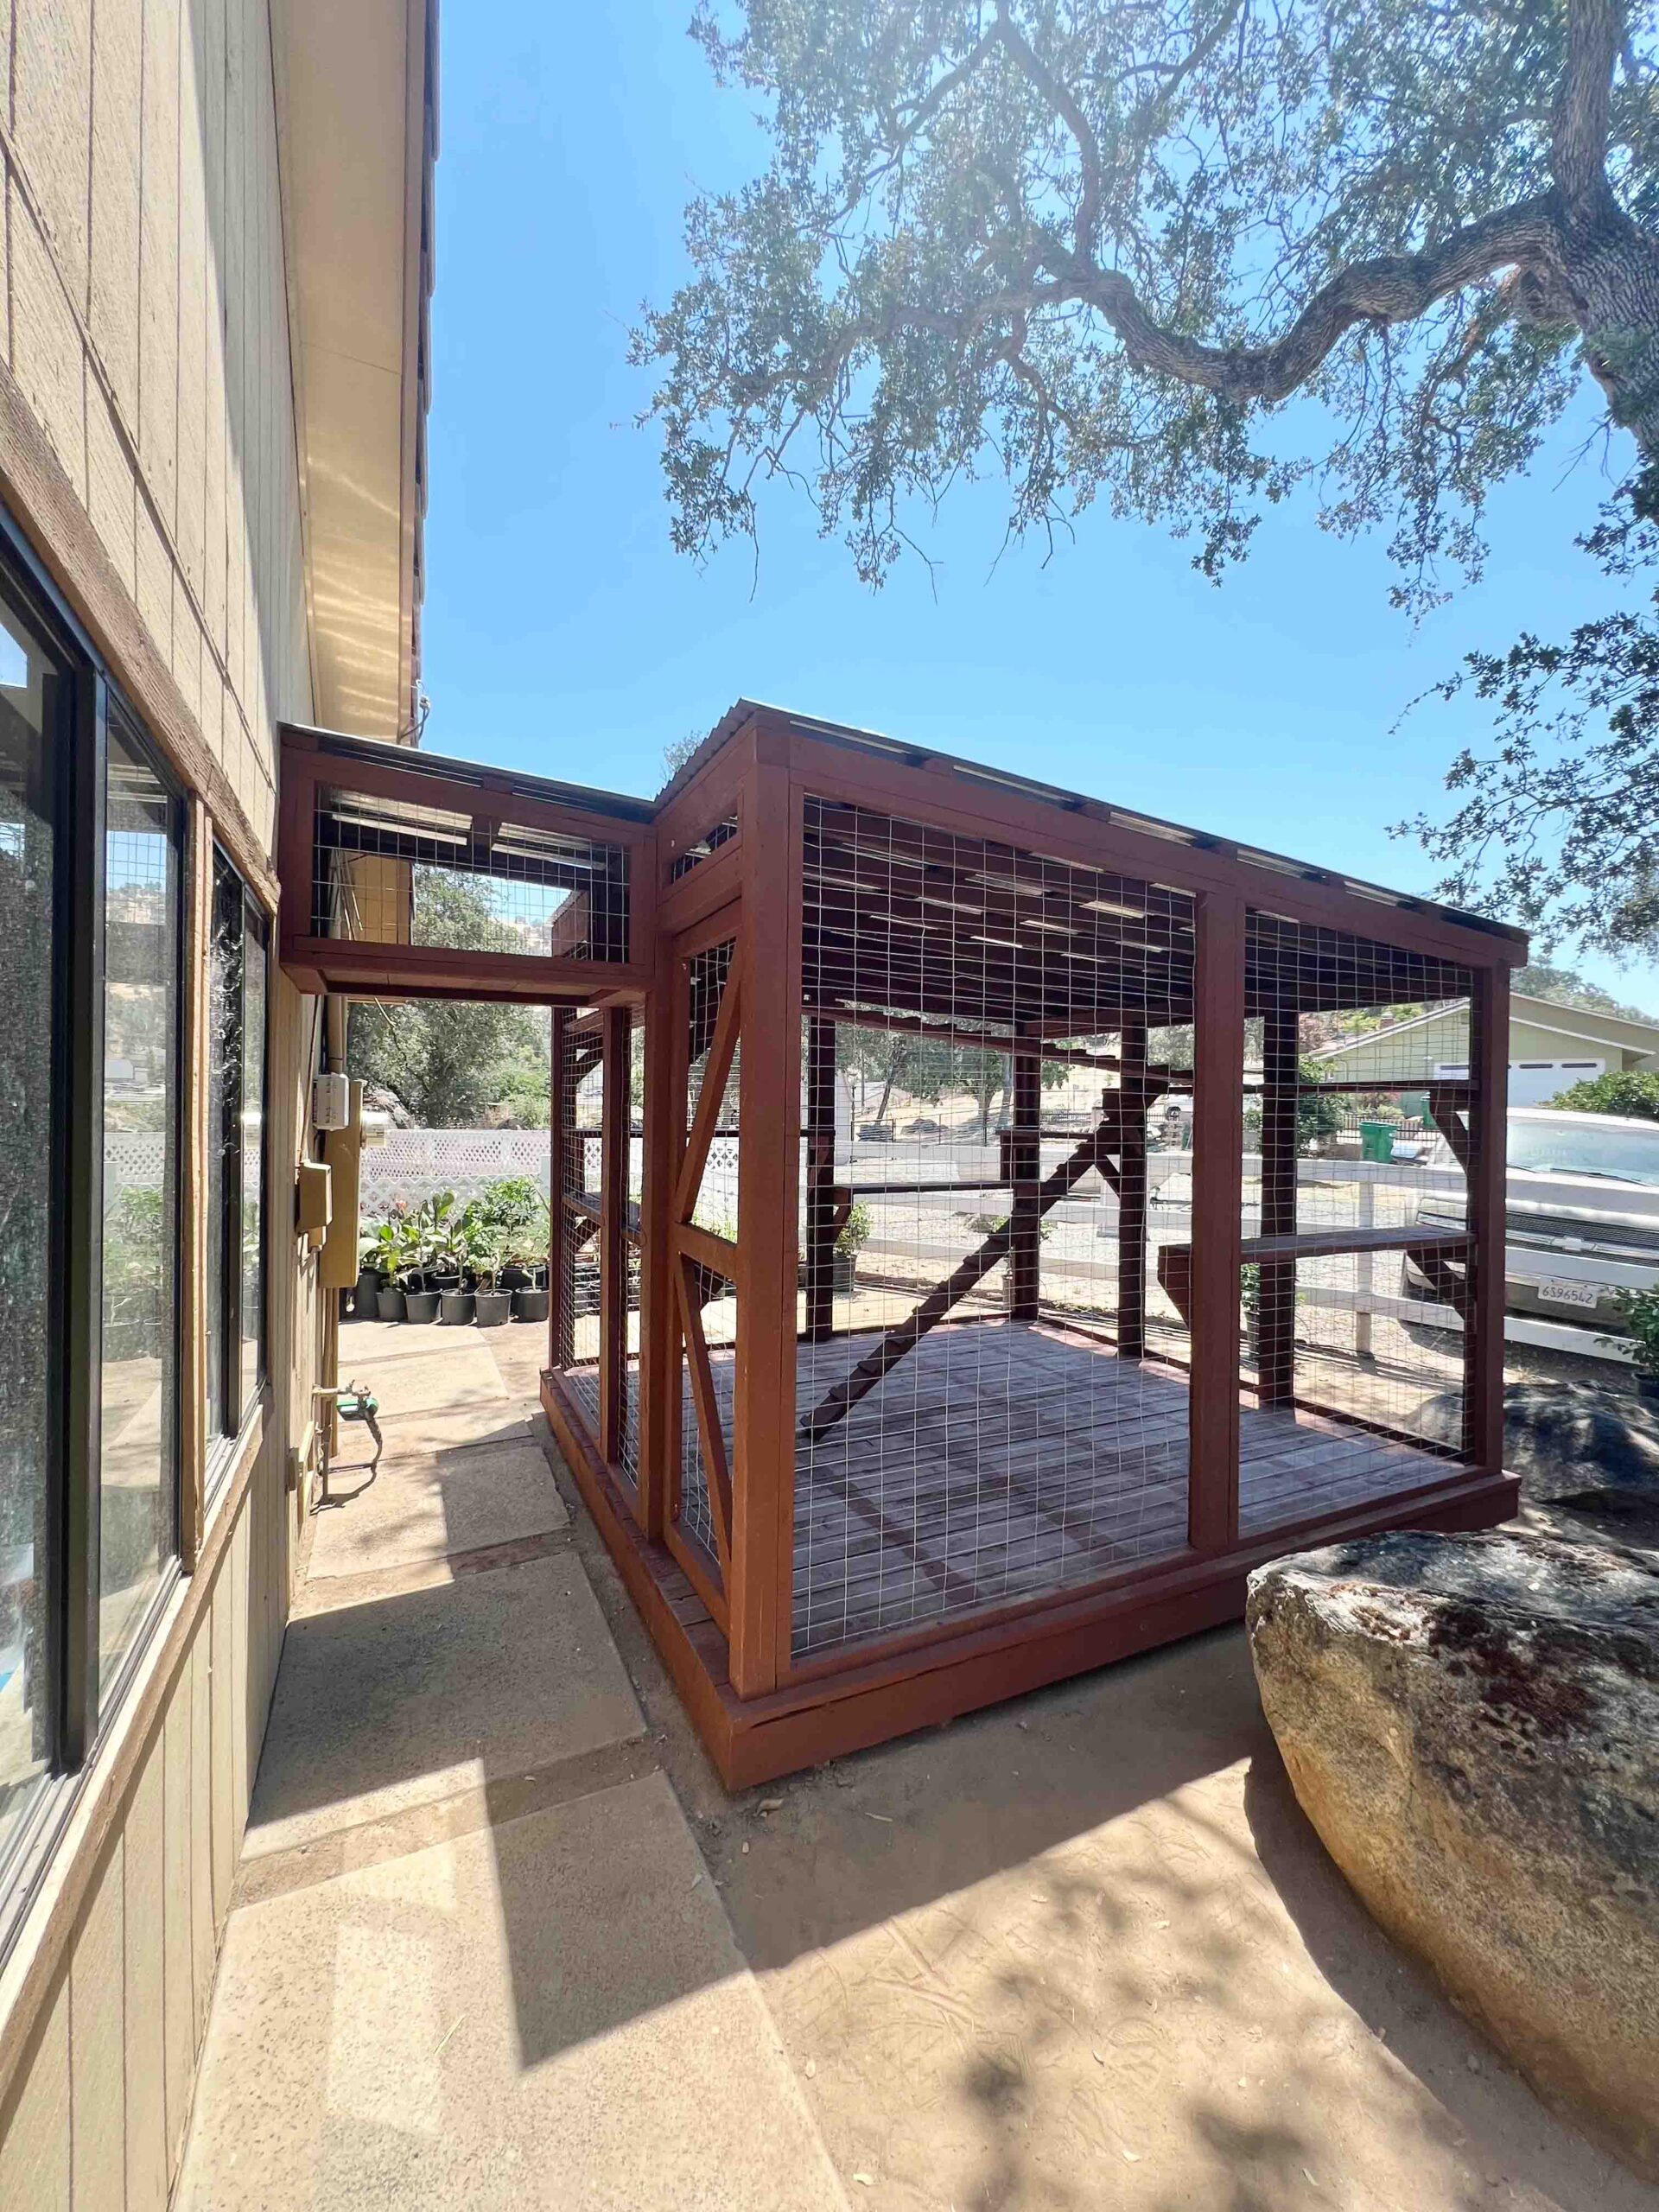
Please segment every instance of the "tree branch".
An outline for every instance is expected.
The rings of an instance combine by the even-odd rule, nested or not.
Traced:
[[[1611,122],[1611,81],[1624,36],[1624,9],[1614,0],[1568,0],[1564,75],[1554,113],[1552,142],[1552,172],[1569,216],[1597,218],[1614,205],[1605,167]]]

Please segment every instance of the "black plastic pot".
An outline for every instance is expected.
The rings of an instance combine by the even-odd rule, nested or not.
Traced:
[[[377,1269],[365,1267],[359,1273],[353,1294],[353,1313],[357,1318],[373,1319],[378,1318],[378,1301],[382,1286],[382,1277]]]
[[[410,1291],[406,1295],[407,1319],[411,1322],[430,1323],[438,1318],[441,1294],[435,1290]]]
[[[521,1322],[547,1322],[550,1310],[550,1294],[546,1288],[519,1287],[512,1294],[512,1318]]]
[[[489,1292],[479,1291],[474,1296],[474,1315],[477,1325],[481,1327],[492,1327],[504,1325],[509,1320],[513,1303],[513,1294],[511,1290],[503,1288]]]
[[[850,1296],[855,1289],[857,1254],[836,1250],[832,1253],[831,1281],[832,1296],[842,1297]]]
[[[447,1325],[463,1325],[473,1321],[475,1301],[474,1294],[455,1288],[443,1290],[441,1299],[441,1322]]]
[[[517,1263],[512,1263],[502,1268],[498,1278],[499,1287],[509,1292],[531,1286],[532,1278],[530,1270]]]
[[[376,1299],[376,1314],[379,1320],[387,1322],[402,1321],[408,1318],[407,1308],[408,1302],[404,1290],[386,1285],[378,1288]]]

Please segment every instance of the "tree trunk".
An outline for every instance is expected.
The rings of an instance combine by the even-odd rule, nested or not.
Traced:
[[[1585,359],[1607,397],[1611,415],[1634,435],[1644,462],[1659,460],[1659,246],[1615,209],[1593,226],[1564,238],[1560,276],[1573,303],[1573,317],[1583,335]]]

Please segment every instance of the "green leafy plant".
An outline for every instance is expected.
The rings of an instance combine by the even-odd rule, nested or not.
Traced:
[[[1611,1073],[1573,1085],[1550,1100],[1548,1104],[1555,1109],[1659,1122],[1659,1072],[1628,1071]]]
[[[1641,1290],[1619,1290],[1612,1294],[1611,1301],[1627,1325],[1635,1347],[1635,1366],[1643,1376],[1659,1377],[1659,1287]],[[1623,1350],[1625,1339],[1603,1336],[1599,1341],[1605,1345]]]
[[[873,1230],[873,1217],[870,1209],[861,1201],[854,1201],[836,1240],[835,1249],[838,1255],[849,1259],[855,1257],[868,1240]]]

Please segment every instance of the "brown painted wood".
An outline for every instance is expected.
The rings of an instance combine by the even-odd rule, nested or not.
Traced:
[[[1191,1330],[1192,1371],[1189,1474],[1189,1529],[1193,1549],[1207,1554],[1224,1551],[1235,1542],[1237,1522],[1240,1291],[1246,909],[1235,891],[1208,893],[1200,905],[1195,1033]]]
[[[194,796],[187,802],[184,864],[181,1034],[183,1085],[181,1157],[181,1333],[179,1389],[180,1471],[179,1535],[181,1567],[187,1574],[194,1572],[201,1554],[204,1529],[207,1426],[207,1236],[208,1208],[210,957],[212,916],[213,826],[204,803]]]
[[[1470,1075],[1477,1088],[1470,1113],[1469,1157],[1465,1167],[1472,1259],[1470,1270],[1473,1311],[1465,1318],[1465,1442],[1466,1454],[1476,1466],[1496,1474],[1504,1459],[1503,1333],[1507,1187],[1507,1104],[1510,982],[1507,969],[1493,969],[1477,976],[1471,1003]]]
[[[741,944],[747,1047],[741,1058],[738,1239],[741,1253],[734,1427],[734,1505],[729,1663],[733,1685],[741,1695],[760,1694],[775,1684],[787,1644],[793,1516],[794,1360],[797,1327],[798,1129],[800,1116],[800,994],[797,938],[798,828],[786,768],[758,759],[745,785],[742,804],[747,855]]]
[[[575,1105],[574,1092],[567,1082],[565,1066],[567,1040],[572,1015],[569,1008],[556,1006],[551,1008],[550,1076],[550,1192],[549,1242],[549,1365],[557,1370],[568,1366],[574,1356],[574,1315],[570,1309],[567,1284],[569,1227],[564,1196],[571,1185]]]
[[[393,997],[442,996],[516,1003],[586,1002],[598,992],[639,996],[651,981],[648,970],[637,964],[475,951],[447,947],[378,944],[364,940],[306,936],[283,938],[280,955],[285,970],[299,987],[304,976],[321,977],[327,989]]]
[[[599,1225],[601,1287],[600,1421],[599,1449],[608,1464],[619,1460],[626,1414],[626,1374],[627,1357],[627,1248],[626,1236],[629,1149],[632,1016],[626,1006],[604,1012],[601,1218]]]

